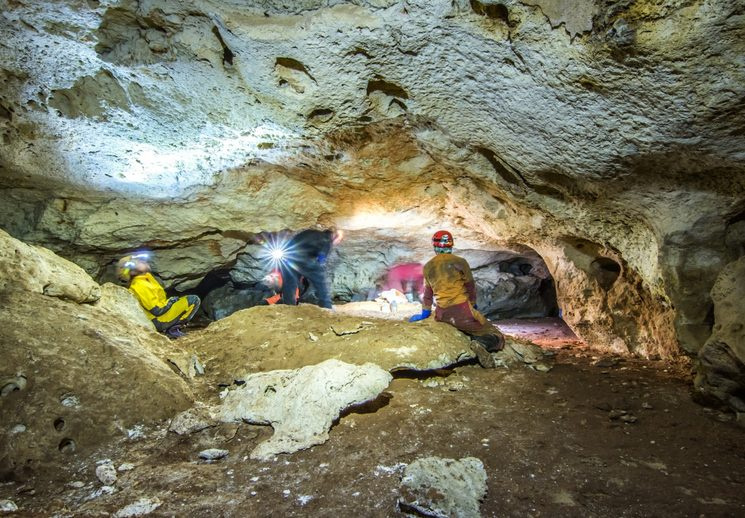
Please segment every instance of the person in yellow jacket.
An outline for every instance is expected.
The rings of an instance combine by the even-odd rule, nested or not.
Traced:
[[[172,338],[176,338],[184,335],[181,326],[186,324],[193,318],[200,306],[200,300],[198,296],[194,295],[167,298],[164,289],[151,273],[151,269],[148,260],[148,254],[142,253],[124,257],[117,263],[117,274],[121,281],[129,283],[129,290],[138,300],[157,330]]]
[[[476,308],[476,288],[470,267],[465,259],[452,254],[454,242],[452,234],[448,231],[442,229],[433,235],[432,242],[436,256],[424,265],[423,271],[425,282],[425,288],[422,303],[422,312],[411,317],[408,321],[413,322],[429,318],[434,298],[436,302],[435,319],[452,325],[472,338],[472,347],[483,367],[494,367],[494,361],[489,353],[500,351],[504,346],[504,337],[496,327],[490,323]]]

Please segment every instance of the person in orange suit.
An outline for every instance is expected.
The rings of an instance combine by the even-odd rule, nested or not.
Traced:
[[[472,346],[483,366],[493,366],[494,362],[489,353],[500,351],[504,346],[504,338],[500,331],[485,318],[476,308],[476,287],[470,267],[465,259],[452,254],[454,242],[452,234],[444,229],[434,233],[432,240],[435,256],[425,264],[423,270],[425,286],[421,313],[410,318],[410,323],[429,318],[434,299],[436,301],[435,320],[448,323],[473,338]]]
[[[282,302],[283,284],[283,279],[280,270],[275,268],[263,278],[263,284],[271,290],[273,294],[265,299],[259,304],[263,305],[273,305]],[[290,304],[296,304],[302,295],[301,293],[300,286],[297,286],[295,294],[295,300]],[[300,284],[303,288],[303,292],[307,291],[308,283],[302,276],[300,279]]]

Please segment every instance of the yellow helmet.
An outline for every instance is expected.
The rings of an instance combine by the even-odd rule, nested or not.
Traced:
[[[129,282],[131,279],[131,274],[138,261],[143,261],[147,262],[149,258],[149,254],[145,253],[137,253],[139,254],[128,255],[120,259],[117,263],[117,277],[124,282]]]

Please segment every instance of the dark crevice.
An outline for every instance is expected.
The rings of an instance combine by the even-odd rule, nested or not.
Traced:
[[[435,377],[440,377],[445,378],[454,373],[456,368],[468,365],[472,365],[476,362],[476,358],[467,358],[463,360],[459,360],[450,365],[438,369],[420,370],[405,367],[395,368],[390,371],[390,372],[394,379],[413,379],[424,380]]]
[[[61,453],[67,454],[74,453],[77,448],[75,441],[69,438],[64,438],[59,444],[58,448]]]
[[[374,92],[381,92],[387,95],[403,99],[408,99],[409,97],[408,93],[401,87],[391,82],[380,79],[368,81],[367,90],[367,96]]]
[[[497,174],[506,182],[513,185],[520,186],[527,184],[527,183],[521,174],[516,170],[506,167],[493,151],[487,148],[478,146],[474,150],[488,160]]]
[[[314,83],[318,83],[315,79],[310,73],[303,63],[299,61],[292,58],[278,57],[276,60],[276,65],[301,72],[308,76]]]
[[[229,66],[233,66],[233,62],[235,54],[228,46],[225,42],[218,28],[217,27],[213,27],[212,31],[218,39],[222,47],[223,51],[223,64]]]
[[[392,99],[389,105],[390,108],[394,104],[400,107],[403,111],[408,111],[408,109],[405,103],[404,103],[398,99],[394,98],[395,99]]]
[[[337,419],[333,422],[332,426],[336,426],[339,422],[341,418],[345,417],[351,414],[367,414],[374,413],[388,405],[390,401],[394,397],[392,393],[385,391],[378,395],[375,399],[350,406],[342,411]]]
[[[483,3],[478,0],[470,0],[470,4],[473,11],[477,14],[493,20],[498,20],[508,25],[509,25],[509,12],[506,6],[502,4]]]
[[[745,221],[745,210],[743,211],[738,213],[730,218],[727,222],[727,226],[743,221]]]

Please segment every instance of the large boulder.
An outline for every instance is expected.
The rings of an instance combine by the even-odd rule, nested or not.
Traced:
[[[711,292],[711,297],[714,303],[714,312],[715,324],[711,336],[699,352],[697,375],[695,382],[696,394],[706,402],[712,402],[729,407],[739,413],[745,413],[745,396],[743,392],[745,385],[745,304],[745,256],[725,266],[718,277]]]
[[[441,368],[475,357],[469,346],[469,338],[450,325],[430,319],[414,324],[399,320],[355,316],[323,309],[316,306],[302,304],[298,306],[277,305],[273,306],[259,306],[239,311],[224,319],[213,323],[203,332],[188,335],[178,343],[185,349],[194,350],[206,363],[208,374],[229,383],[245,374],[283,369],[294,369],[317,364],[332,358],[351,364],[361,365],[370,362],[388,371],[400,369],[427,370]]]
[[[4,258],[0,263],[5,272],[12,272],[15,280],[0,284],[3,309],[0,313],[0,447],[0,479],[25,478],[35,471],[68,462],[77,455],[89,455],[100,445],[118,437],[137,436],[141,427],[168,418],[192,404],[192,396],[187,384],[162,361],[173,348],[169,340],[155,332],[132,295],[122,287],[107,284],[102,289],[78,267],[41,248],[27,246],[2,234]],[[11,254],[18,258],[14,264],[8,259]]]

